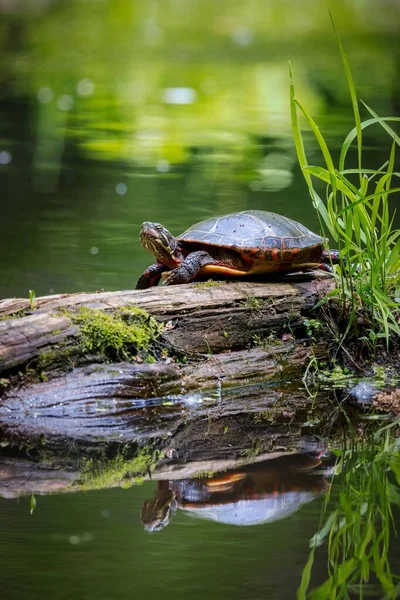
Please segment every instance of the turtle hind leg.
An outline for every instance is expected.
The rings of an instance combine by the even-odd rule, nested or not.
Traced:
[[[340,254],[338,250],[334,249],[327,249],[329,250],[324,249],[322,253],[321,260],[322,264],[339,264],[340,256]]]
[[[328,249],[330,250],[324,250],[321,258],[322,264],[319,265],[319,268],[329,273],[333,273],[332,264],[339,264],[340,260],[340,254],[338,250]],[[346,270],[349,275],[353,275],[360,272],[360,265],[355,263],[350,263],[344,258],[342,258],[342,264]]]
[[[318,268],[323,271],[328,273],[333,274],[333,269],[331,265],[326,263],[322,263],[318,265]]]
[[[333,273],[332,264],[339,264],[339,251],[334,249],[327,249],[329,250],[324,249],[321,256],[321,263],[318,267],[322,270],[329,273]]]
[[[138,280],[135,289],[146,289],[155,286],[157,286],[160,280],[161,276],[164,271],[169,270],[167,266],[160,263],[156,263],[149,266],[143,273]]]
[[[208,265],[218,264],[216,260],[206,251],[196,251],[189,254],[183,262],[175,269],[171,273],[164,281],[164,285],[170,285],[186,283],[193,281],[193,280],[202,268]]]

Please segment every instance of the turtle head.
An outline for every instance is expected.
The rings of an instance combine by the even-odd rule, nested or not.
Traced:
[[[148,222],[143,222],[140,234],[140,241],[143,247],[152,253],[161,263],[174,267],[183,260],[179,242],[165,227],[158,223]]]
[[[153,500],[145,501],[141,510],[141,519],[144,529],[149,532],[159,531],[165,528],[169,523],[177,509],[178,505],[175,494],[171,493],[165,498],[156,498]]]

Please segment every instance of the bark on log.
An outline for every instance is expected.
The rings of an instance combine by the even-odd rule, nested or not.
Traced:
[[[283,386],[288,377],[299,376],[312,353],[318,358],[326,355],[328,340],[323,340],[311,348],[304,340],[288,336],[283,341],[281,333],[295,330],[316,304],[333,286],[331,278],[295,277],[282,282],[221,282],[208,286],[192,284],[135,291],[61,295],[36,299],[34,310],[30,310],[29,301],[22,299],[0,301],[0,372],[9,376],[11,384],[0,400],[0,437],[4,446],[46,450],[57,456],[103,455],[107,449],[112,453],[124,445],[148,444],[150,439],[161,447],[173,441],[187,461],[200,454],[203,460],[237,458],[241,452],[252,451],[255,439],[259,440],[257,450],[269,452],[299,450],[303,434],[299,424],[307,420],[307,412],[319,404],[297,389],[289,394]],[[37,365],[39,360],[51,353],[55,362],[69,348],[79,347],[80,330],[69,312],[80,307],[109,311],[132,306],[144,309],[161,322],[173,322],[163,332],[163,342],[181,353],[200,356],[202,360],[151,364],[124,363],[98,364],[95,357],[83,356],[91,364],[74,368],[66,361],[63,365],[64,373],[52,370],[53,365],[48,365],[50,381],[35,383],[14,376],[15,371]],[[278,332],[278,338],[254,349],[254,337],[265,338],[271,332]],[[266,388],[262,382],[271,381],[280,382],[278,388]],[[265,426],[254,436],[260,413]],[[284,414],[289,415],[291,426],[287,427]]]
[[[328,278],[313,279],[307,275],[305,281],[298,281],[293,277],[287,282],[224,282],[208,287],[192,284],[133,291],[49,296],[35,299],[35,311],[21,316],[21,312],[29,312],[29,301],[22,299],[0,301],[0,350],[0,373],[25,366],[31,361],[39,358],[42,353],[54,350],[56,354],[60,343],[74,342],[79,335],[79,329],[65,310],[82,306],[106,311],[129,306],[136,306],[145,310],[162,322],[172,322],[172,327],[164,330],[163,335],[164,341],[175,350],[188,355],[220,352],[248,347],[256,336],[265,337],[270,331],[289,325],[294,328],[311,312],[317,301],[333,287],[333,281]]]

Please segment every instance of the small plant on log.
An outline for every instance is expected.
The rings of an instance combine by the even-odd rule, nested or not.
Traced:
[[[308,318],[307,319],[303,319],[303,325],[305,326],[307,335],[309,337],[316,337],[317,335],[322,333],[323,325],[323,324],[320,320]]]
[[[290,100],[292,127],[298,159],[314,205],[319,217],[322,231],[330,234],[340,251],[340,264],[334,271],[337,286],[322,302],[332,299],[336,300],[342,323],[340,345],[350,333],[369,349],[369,356],[375,356],[378,345],[383,340],[388,348],[390,340],[398,340],[400,333],[400,231],[394,228],[393,212],[388,204],[392,194],[400,191],[399,187],[392,187],[392,180],[400,175],[395,169],[395,147],[400,144],[400,138],[388,123],[400,119],[395,117],[380,118],[370,107],[363,103],[372,118],[361,121],[358,100],[348,61],[334,24],[332,20],[344,67],[354,112],[355,126],[343,142],[338,165],[336,166],[327,144],[316,123],[296,97],[293,75],[290,67]],[[383,128],[392,141],[388,160],[377,169],[366,169],[362,167],[363,131],[373,125],[377,125]],[[311,166],[307,159],[298,117],[298,110],[303,114],[317,141],[325,162],[324,166]],[[346,157],[354,139],[357,143],[358,168],[347,168]],[[327,184],[325,202],[320,198],[314,186],[313,177]]]
[[[29,300],[30,310],[34,310],[35,304],[36,295],[34,290],[29,290]]]
[[[263,299],[257,298],[256,296],[252,295],[248,295],[246,299],[243,303],[243,306],[251,311],[259,311],[263,308],[264,304],[264,303]]]

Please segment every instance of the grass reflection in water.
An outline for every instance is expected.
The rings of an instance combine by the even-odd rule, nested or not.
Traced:
[[[397,597],[400,590],[400,576],[392,573],[389,555],[390,536],[396,533],[392,510],[395,505],[400,506],[400,493],[398,487],[400,480],[400,463],[399,442],[395,435],[399,421],[370,434],[364,436],[361,442],[353,441],[342,449],[338,457],[337,472],[340,476],[338,490],[332,485],[326,495],[322,510],[320,528],[310,541],[311,549],[298,592],[298,599],[330,599],[375,597],[391,599]],[[328,561],[328,578],[320,585],[312,590],[313,567],[318,548],[327,543]]]

